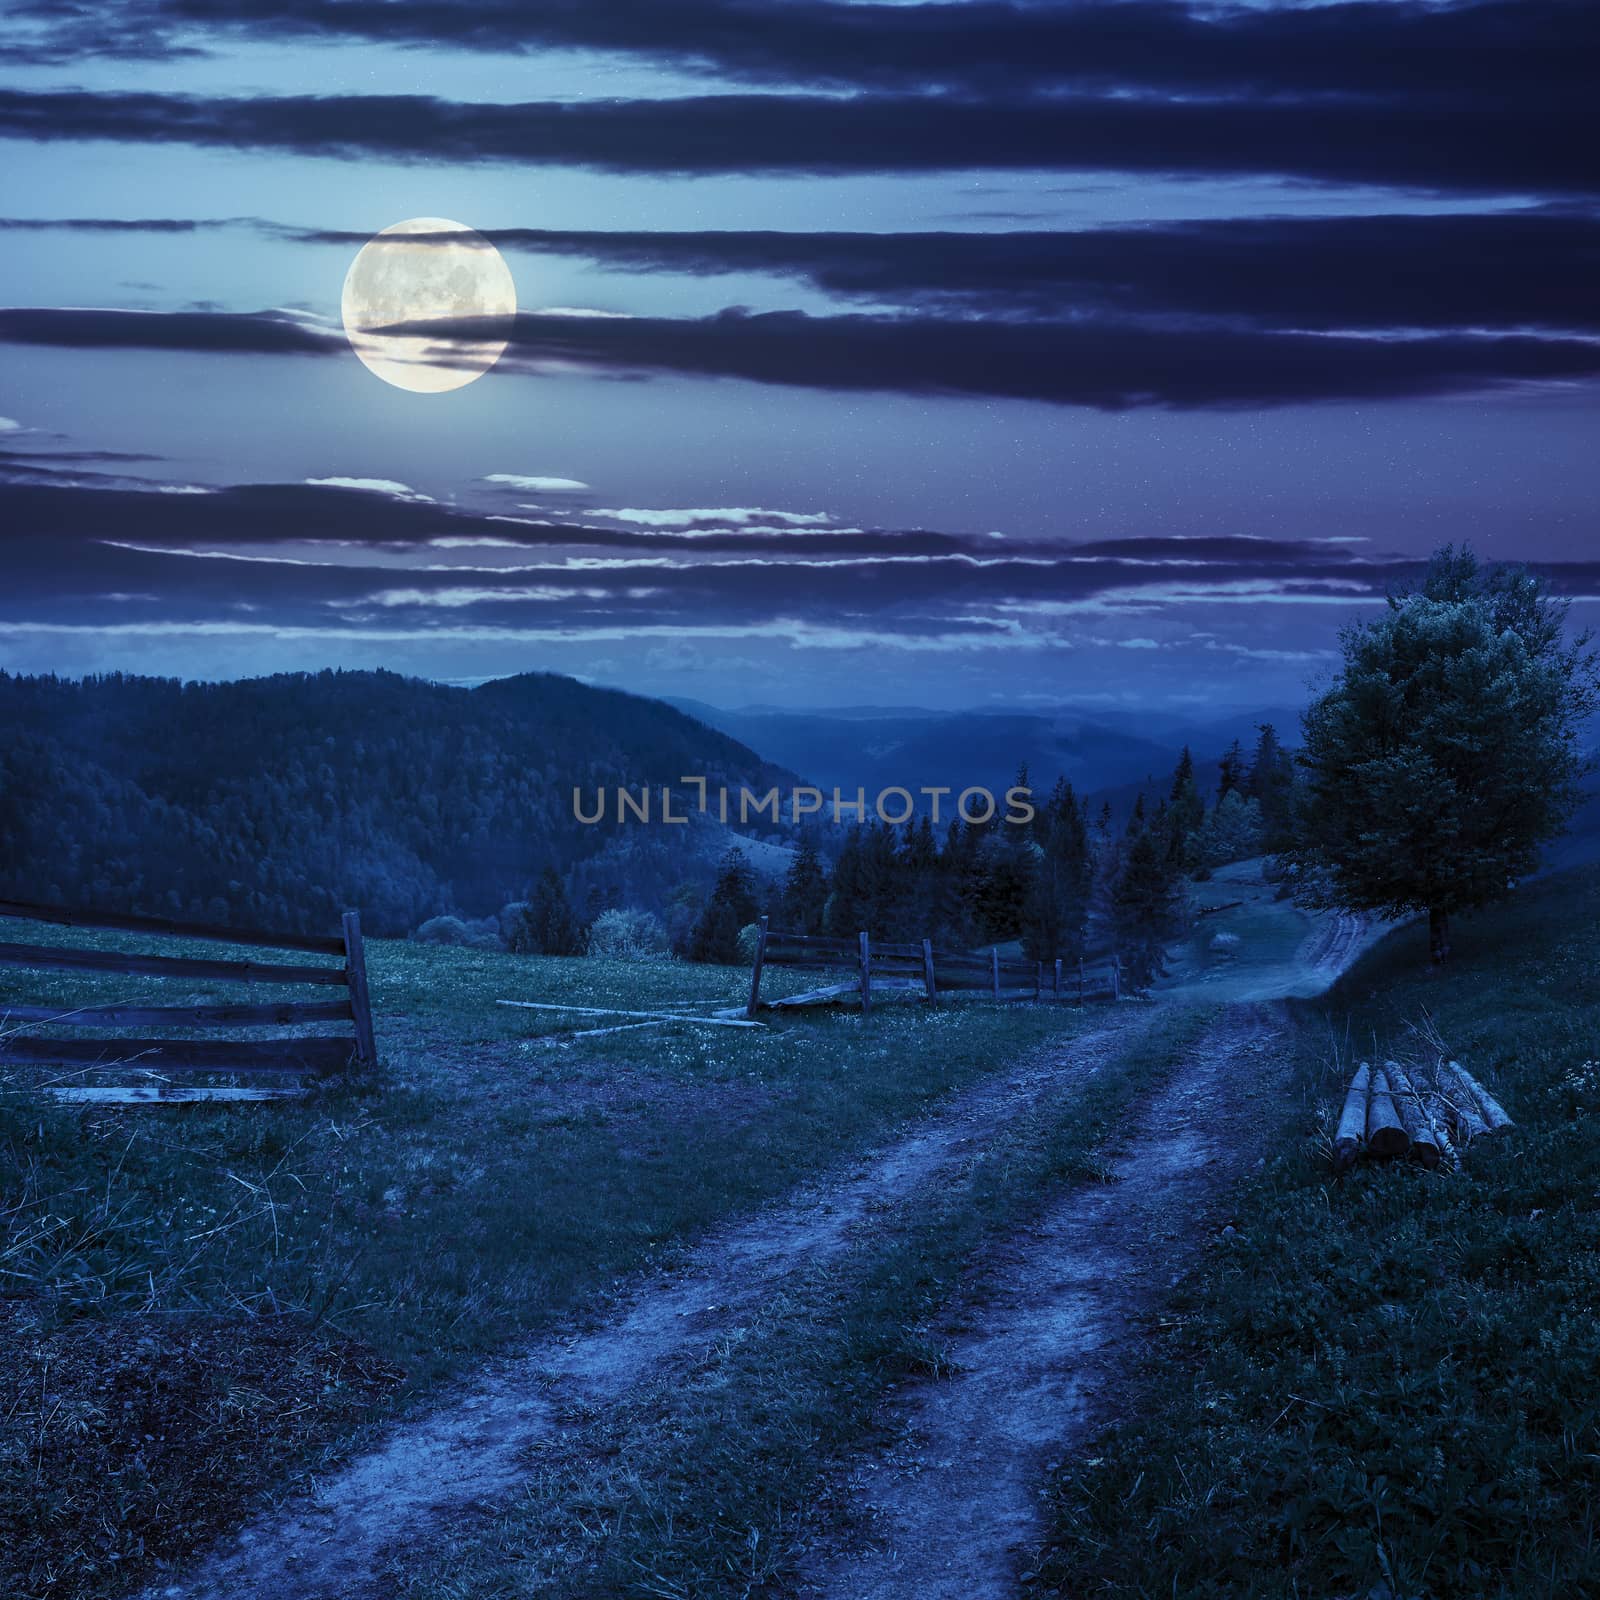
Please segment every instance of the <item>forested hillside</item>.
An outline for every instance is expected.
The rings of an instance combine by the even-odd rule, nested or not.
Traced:
[[[294,930],[327,929],[343,907],[360,906],[375,933],[404,933],[439,912],[483,916],[522,896],[545,867],[574,868],[595,896],[655,908],[727,843],[719,829],[582,826],[573,819],[572,788],[673,783],[689,773],[720,783],[769,786],[786,778],[746,748],[660,702],[537,673],[461,689],[382,673],[324,672],[209,685],[117,675],[77,681],[0,675],[0,893],[14,897]]]

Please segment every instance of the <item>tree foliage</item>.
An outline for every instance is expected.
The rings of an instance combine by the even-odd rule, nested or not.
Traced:
[[[1597,703],[1596,663],[1585,638],[1567,639],[1565,606],[1550,599],[1540,580],[1517,568],[1480,566],[1468,550],[1439,551],[1416,591],[1394,595],[1383,617],[1345,630],[1343,673],[1305,712],[1302,764],[1308,776],[1293,843],[1284,854],[1298,875],[1302,897],[1317,903],[1393,915],[1428,912],[1436,960],[1448,955],[1448,917],[1498,900],[1537,865],[1541,845],[1564,830],[1586,763],[1580,740]]]

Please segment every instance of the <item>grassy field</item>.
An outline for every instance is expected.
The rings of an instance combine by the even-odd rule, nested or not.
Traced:
[[[1463,1596],[1526,1600],[1600,1593],[1595,1521],[1600,1475],[1600,1322],[1594,1313],[1600,1274],[1600,874],[1589,868],[1528,886],[1511,905],[1461,924],[1453,969],[1430,974],[1422,931],[1403,929],[1370,951],[1326,1000],[1298,1006],[1298,1076],[1305,1116],[1282,1132],[1283,1153],[1239,1199],[1236,1236],[1188,1289],[1182,1326],[1127,1404],[1127,1420],[1055,1484],[1052,1540],[1035,1592],[1136,1597]],[[1452,1052],[1494,1087],[1520,1127],[1471,1149],[1460,1172],[1366,1165],[1335,1182],[1326,1165],[1327,1119],[1344,1090],[1333,1057],[1404,1044],[1404,1025],[1430,1013]]]
[[[328,1088],[306,1103],[71,1113],[46,1105],[17,1073],[0,1085],[0,1593],[60,1597],[114,1592],[142,1565],[177,1558],[238,1516],[240,1501],[466,1365],[563,1317],[598,1309],[618,1276],[675,1250],[717,1221],[758,1205],[1019,1054],[1085,1025],[1074,1008],[886,1005],[868,1020],[844,1011],[779,1019],[762,1032],[680,1026],[574,1039],[601,1020],[499,1007],[497,998],[707,1010],[743,999],[749,974],[735,969],[549,960],[373,941],[369,961],[383,1066],[375,1081]],[[3,971],[0,1003],[227,999],[169,981]],[[127,949],[139,941],[19,928],[10,938]]]

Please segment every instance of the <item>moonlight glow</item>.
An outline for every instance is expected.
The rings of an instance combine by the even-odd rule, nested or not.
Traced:
[[[350,346],[370,370],[391,385],[416,392],[442,392],[465,386],[490,369],[504,351],[516,311],[516,288],[504,259],[489,241],[463,224],[439,218],[416,218],[387,227],[360,249],[345,278],[340,306]],[[386,329],[429,322],[458,322],[466,318],[483,338],[453,339],[386,333]]]

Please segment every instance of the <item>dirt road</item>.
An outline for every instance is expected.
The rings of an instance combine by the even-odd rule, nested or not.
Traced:
[[[999,1600],[1017,1595],[1025,1553],[1038,1534],[1039,1489],[1048,1466],[1104,1422],[1128,1341],[1140,1337],[1140,1320],[1161,1303],[1177,1274],[1217,1237],[1216,1204],[1257,1153],[1241,1146],[1221,1089],[1250,1095],[1276,1059],[1284,1025],[1277,1007],[1239,1005],[1213,1023],[1161,1090],[1138,1110],[1112,1160],[1112,1181],[1067,1192],[1026,1234],[1012,1238],[980,1268],[940,1328],[955,1374],[902,1390],[881,1421],[888,1442],[854,1462],[833,1487],[855,1528],[838,1548],[813,1555],[797,1592],[821,1600]]]
[[[623,1295],[603,1325],[493,1364],[426,1414],[397,1422],[373,1445],[306,1492],[254,1520],[186,1576],[147,1587],[148,1600],[348,1600],[387,1592],[389,1567],[429,1547],[459,1519],[503,1500],[522,1482],[522,1452],[568,1425],[566,1419],[614,1401],[676,1359],[693,1360],[788,1274],[839,1253],[876,1210],[904,1203],[1050,1092],[1093,1073],[1117,1040],[1154,1022],[1152,1009],[1132,1006],[1106,1012],[1091,1034],[1035,1054],[959,1096],[902,1137],[804,1190],[783,1206],[704,1240],[676,1271],[645,1275]]]

